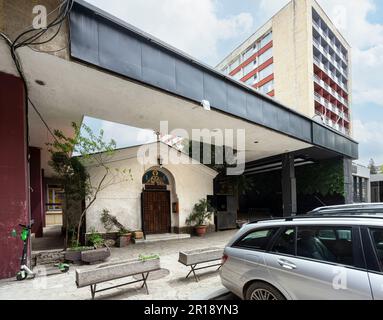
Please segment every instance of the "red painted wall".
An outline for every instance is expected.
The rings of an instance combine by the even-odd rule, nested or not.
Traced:
[[[38,238],[43,237],[44,216],[43,205],[43,179],[41,165],[41,153],[39,148],[31,147],[29,148],[30,156],[29,164],[30,180],[30,188],[31,186],[30,194],[31,212],[31,216],[34,221],[32,228],[32,233],[35,233],[35,237]]]
[[[29,222],[28,209],[27,182],[28,170],[26,158],[26,123],[25,114],[24,91],[23,84],[20,78],[0,72],[0,143],[1,147],[0,156],[0,278],[14,277],[19,268],[23,245],[20,238],[13,238],[10,233],[14,228],[19,231],[18,224],[25,224]]]

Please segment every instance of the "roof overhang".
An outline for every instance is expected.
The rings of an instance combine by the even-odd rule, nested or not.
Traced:
[[[230,78],[149,36],[129,25],[82,1],[77,1],[70,16],[70,59],[66,60],[47,53],[40,53],[24,47],[18,51],[28,84],[30,98],[35,104],[49,127],[71,133],[71,122],[81,123],[84,115],[137,127],[160,130],[160,120],[168,121],[169,131],[179,128],[184,129],[191,136],[192,129],[244,129],[246,133],[246,162],[272,157],[283,153],[314,148],[334,156],[358,158],[358,143],[298,113]],[[49,177],[48,155],[45,144],[53,139],[33,108],[29,108],[30,146],[42,148],[43,167]],[[0,71],[17,74],[6,44],[0,41]],[[212,107],[212,111],[205,111],[201,106],[201,100],[209,100]],[[35,80],[42,80],[46,85],[40,86]]]

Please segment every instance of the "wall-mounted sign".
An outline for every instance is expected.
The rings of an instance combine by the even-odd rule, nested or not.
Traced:
[[[173,202],[172,205],[172,212],[175,213],[179,213],[179,203],[177,202]]]
[[[142,184],[146,185],[157,186],[164,186],[169,185],[169,181],[166,175],[162,172],[155,169],[153,170],[151,170],[145,173],[142,180]]]

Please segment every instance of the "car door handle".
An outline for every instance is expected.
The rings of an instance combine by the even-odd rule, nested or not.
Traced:
[[[290,262],[283,259],[278,259],[277,261],[279,265],[286,269],[291,270],[298,268],[296,266],[296,265]]]

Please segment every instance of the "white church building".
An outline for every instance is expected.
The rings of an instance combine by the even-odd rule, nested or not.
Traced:
[[[186,221],[194,206],[200,200],[214,194],[213,181],[218,173],[214,170],[192,159],[188,155],[161,142],[121,149],[116,151],[106,164],[111,171],[121,172],[125,169],[131,171],[131,179],[121,179],[99,192],[96,200],[86,213],[86,226],[87,232],[94,230],[101,233],[106,231],[101,221],[101,216],[104,209],[108,210],[110,214],[116,217],[120,223],[130,230],[142,230],[146,234],[181,233],[185,233],[189,231]],[[87,167],[93,186],[103,177],[103,168],[88,163]],[[213,217],[210,223],[210,228],[214,228]]]

